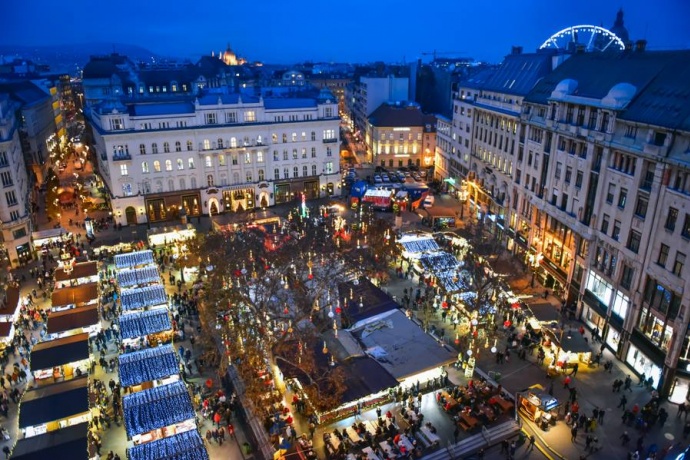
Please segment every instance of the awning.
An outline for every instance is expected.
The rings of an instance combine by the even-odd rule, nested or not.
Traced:
[[[130,460],[176,460],[181,459],[204,460],[208,460],[209,457],[202,438],[197,430],[192,430],[170,436],[165,438],[142,444],[127,449],[127,458]]]
[[[77,306],[86,304],[94,300],[98,299],[98,283],[90,283],[72,287],[67,287],[55,290],[52,294],[51,299],[51,303],[53,308],[69,305],[73,305]]]
[[[156,305],[166,304],[168,299],[165,289],[162,285],[155,285],[146,287],[133,289],[121,290],[121,306],[123,311],[134,310]]]
[[[143,251],[139,251],[125,254],[121,254],[115,255],[115,262],[118,269],[128,268],[132,268],[137,266],[144,265],[154,264],[153,252],[150,250]]]
[[[31,352],[30,361],[32,371],[48,369],[81,360],[89,358],[90,354],[90,350],[87,333],[82,333],[71,336],[49,341],[39,343],[34,346]]]
[[[128,438],[154,430],[195,418],[195,414],[189,392],[183,382],[179,381],[173,383],[156,387],[127,395],[123,396],[123,406],[125,427]]]
[[[60,312],[51,313],[48,319],[48,323],[47,334],[54,334],[81,328],[92,326],[98,323],[99,319],[97,305],[73,309]]]
[[[560,346],[563,351],[575,353],[584,353],[593,351],[590,345],[577,329],[572,329],[570,330],[566,330],[563,334]],[[561,336],[560,332],[548,327],[544,327],[542,331],[546,332],[554,343],[558,344]]]
[[[19,416],[19,428],[35,426],[67,418],[89,411],[88,376],[85,375],[68,381],[28,390],[24,394],[21,401]]]
[[[137,338],[160,332],[166,331],[172,329],[172,325],[170,319],[167,308],[160,308],[147,311],[129,313],[125,315],[120,315],[119,319],[120,331],[120,336],[124,339],[128,339]]]
[[[120,382],[123,387],[127,387],[168,377],[179,373],[179,365],[175,351],[172,345],[159,346],[161,347],[145,349],[121,355],[118,357],[119,363],[119,372]]]
[[[87,433],[88,435],[88,421],[80,424],[65,427],[58,430],[32,437],[18,440],[12,452],[12,459],[25,460],[43,460],[47,459],[58,460],[66,459],[73,460],[89,460]]]

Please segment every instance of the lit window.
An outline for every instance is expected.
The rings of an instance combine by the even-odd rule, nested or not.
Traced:
[[[177,169],[180,170],[184,170],[184,163],[182,159],[177,159]],[[183,188],[182,186],[181,188]]]
[[[165,163],[165,167],[166,171],[171,171],[173,170],[172,165],[172,161],[170,160],[166,160]]]
[[[142,162],[142,173],[149,173],[149,167],[148,162]]]
[[[155,161],[153,162],[154,172],[161,172],[161,166],[160,161]]]
[[[126,164],[121,164],[120,167],[121,176],[127,176],[128,174],[128,169]]]
[[[211,167],[213,166],[212,161],[212,157],[209,155],[208,154],[205,158],[205,166],[207,167]]]

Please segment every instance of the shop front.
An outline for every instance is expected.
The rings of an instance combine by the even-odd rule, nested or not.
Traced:
[[[636,329],[632,334],[628,348],[625,361],[638,376],[644,374],[646,378],[653,377],[652,387],[658,389],[663,374],[664,352],[653,345]]]
[[[254,193],[254,188],[249,186],[236,186],[234,187],[226,187],[222,193],[223,206],[225,211],[236,212],[241,212],[247,210],[254,209],[256,205]]]
[[[184,214],[189,217],[193,217],[200,216],[202,211],[200,196],[198,192],[187,192],[183,194],[178,193],[147,195],[145,202],[145,206],[146,212],[149,222],[155,222],[179,219]]]

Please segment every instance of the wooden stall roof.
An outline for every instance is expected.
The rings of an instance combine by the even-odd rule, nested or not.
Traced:
[[[98,323],[99,320],[97,304],[92,306],[72,309],[64,311],[52,313],[48,318],[48,324],[47,333],[50,334],[58,333],[75,329],[82,327],[87,327]]]
[[[76,361],[86,359],[90,356],[90,347],[88,343],[88,332],[75,335],[38,343],[33,348],[31,352],[31,370],[41,370],[48,369],[70,363]]]
[[[55,290],[52,295],[51,301],[53,307],[57,307],[67,305],[81,305],[98,298],[98,283],[90,283],[82,285]]]
[[[54,277],[56,282],[82,278],[87,277],[96,276],[98,273],[98,262],[94,261],[88,262],[78,263],[73,266],[73,270],[69,273],[65,272],[62,268],[56,269]]]

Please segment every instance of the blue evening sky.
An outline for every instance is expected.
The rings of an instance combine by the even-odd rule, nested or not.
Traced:
[[[592,24],[610,28],[620,7],[625,10],[625,24],[632,39],[647,38],[650,49],[690,48],[690,0],[438,0],[430,2],[406,0],[256,0],[252,1],[214,0],[200,2],[173,0],[121,0],[114,2],[87,0],[5,0],[0,8],[3,25],[0,44],[12,45],[70,44],[88,42],[126,43],[139,45],[159,54],[195,58],[212,50],[221,51],[229,42],[237,53],[250,61],[258,60],[270,63],[288,63],[306,60],[364,62],[379,60],[393,62],[410,61],[435,50],[497,62],[516,44],[531,52],[554,32],[571,25]]]

